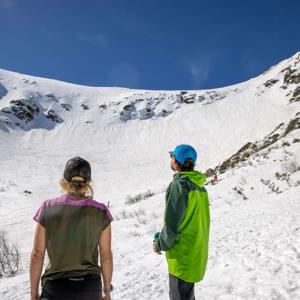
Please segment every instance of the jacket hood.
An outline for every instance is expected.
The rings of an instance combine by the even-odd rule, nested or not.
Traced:
[[[204,187],[203,186],[206,180],[206,175],[205,175],[198,171],[183,171],[185,172],[180,172],[174,175],[174,179],[176,179],[189,180],[195,184],[200,187]]]

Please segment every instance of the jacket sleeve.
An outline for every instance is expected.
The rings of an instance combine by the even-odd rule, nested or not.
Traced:
[[[167,191],[166,196],[165,218],[164,219],[165,223],[160,235],[158,239],[158,245],[159,250],[167,251],[171,248],[178,237],[180,236],[179,227],[182,222],[185,215],[188,199],[188,189],[185,183],[178,180],[173,180],[170,185]]]

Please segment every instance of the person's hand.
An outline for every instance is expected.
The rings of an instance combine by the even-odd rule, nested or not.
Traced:
[[[158,243],[158,239],[160,235],[159,231],[158,233],[157,231],[154,235],[153,246],[153,251],[158,254],[161,254],[161,250],[159,248]]]
[[[162,254],[160,253],[162,252],[157,249],[156,240],[153,240],[153,251],[157,254]]]

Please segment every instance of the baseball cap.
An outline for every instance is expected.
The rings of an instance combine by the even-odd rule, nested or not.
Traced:
[[[80,177],[82,178],[84,182],[91,181],[91,167],[89,163],[89,162],[82,158],[78,157],[73,157],[75,158],[70,159],[66,164],[63,176],[69,182],[71,182],[74,177]]]
[[[178,162],[183,165],[188,158],[192,160],[193,164],[195,164],[197,157],[197,153],[195,149],[191,146],[186,144],[181,144],[183,145],[178,145],[174,150],[169,152],[171,156],[174,156],[177,162]]]

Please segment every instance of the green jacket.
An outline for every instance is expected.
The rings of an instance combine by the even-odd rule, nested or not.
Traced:
[[[158,238],[157,243],[159,249],[165,251],[168,264],[169,273],[187,282],[197,282],[202,280],[205,273],[208,257],[208,248],[209,238],[210,220],[209,203],[207,191],[203,186],[206,178],[203,174],[197,171],[190,171],[188,172],[182,172],[175,174],[166,192],[166,203],[164,220],[165,224]]]

